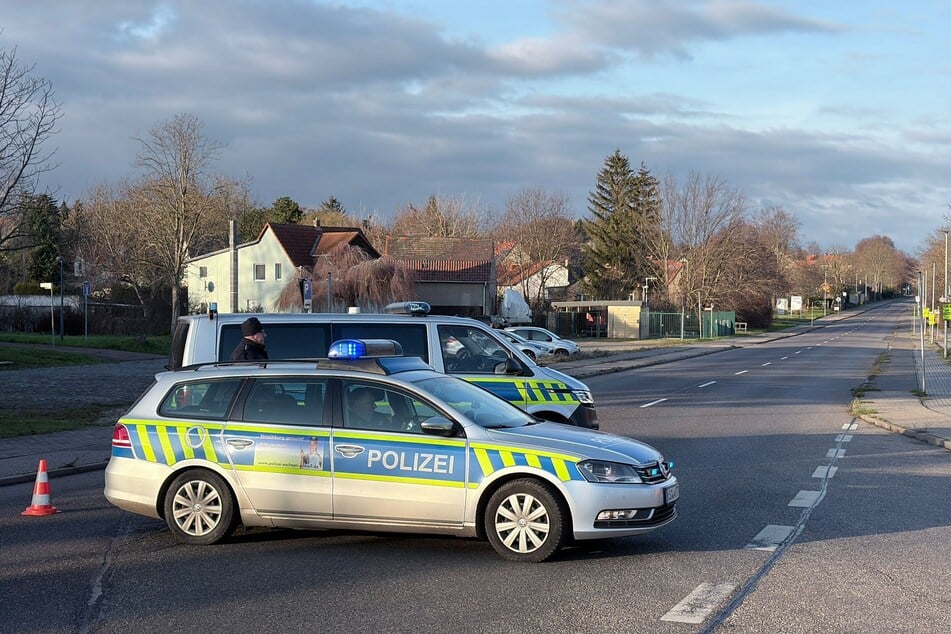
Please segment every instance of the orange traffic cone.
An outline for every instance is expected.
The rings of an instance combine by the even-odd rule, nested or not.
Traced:
[[[50,498],[50,490],[47,471],[46,459],[41,459],[39,463],[31,504],[20,514],[26,516],[43,516],[58,513],[58,509],[52,506]]]

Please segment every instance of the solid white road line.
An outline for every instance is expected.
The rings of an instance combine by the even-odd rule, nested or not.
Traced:
[[[716,383],[716,381],[714,380],[712,380],[698,386],[698,388],[703,388],[707,387]]]
[[[841,434],[836,436],[835,441],[836,443],[841,442],[846,443],[844,442],[849,442],[852,440],[853,436],[852,434]]]
[[[748,372],[748,370],[741,370],[743,371],[735,372],[735,375],[740,375],[744,374]]]
[[[837,471],[838,467],[834,466],[818,466],[812,475],[813,478],[832,478]]]
[[[692,592],[661,618],[662,621],[677,622],[695,624],[700,624],[715,610],[717,606],[729,597],[736,588],[736,584],[728,583],[703,583],[698,586]]]
[[[839,458],[843,457],[846,453],[846,449],[838,449],[832,448],[827,451],[826,458]]]
[[[642,405],[641,404],[640,408],[647,408],[665,401],[669,399],[665,398],[662,398]]]
[[[788,505],[792,507],[810,507],[814,505],[818,499],[821,493],[820,491],[813,491],[801,490]]]
[[[752,542],[745,546],[746,549],[751,549],[769,551],[775,551],[779,544],[783,543],[793,531],[795,527],[791,526],[775,525],[768,525],[753,538]]]

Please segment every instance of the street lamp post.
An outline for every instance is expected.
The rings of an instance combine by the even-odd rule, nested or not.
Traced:
[[[944,265],[944,291],[942,299],[942,312],[944,313],[944,305],[949,303],[949,299],[948,270],[948,244],[949,230],[944,228],[943,232],[945,236],[945,245],[944,254],[945,258]],[[947,359],[948,353],[948,322],[942,314],[944,327],[943,348],[943,357]]]
[[[57,256],[57,260],[59,264],[60,272],[60,280],[59,284],[60,294],[60,326],[59,333],[61,342],[64,338],[64,265],[62,256]]]

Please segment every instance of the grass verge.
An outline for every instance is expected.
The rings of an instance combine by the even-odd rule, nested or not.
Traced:
[[[121,409],[114,406],[96,405],[88,405],[80,407],[52,412],[30,412],[24,411],[12,412],[0,411],[0,438],[10,438],[20,436],[43,434],[95,426],[103,426],[114,423],[110,416]]]
[[[155,336],[105,335],[79,336],[66,336],[61,340],[57,337],[51,338],[51,335],[19,333],[1,333],[0,342],[48,345],[55,341],[55,347],[83,347],[146,353],[161,355],[169,355],[171,340],[171,335]]]
[[[31,346],[25,347],[0,346],[0,371],[61,366],[86,365],[106,362],[104,360],[91,355],[74,352],[68,352],[64,350]]]

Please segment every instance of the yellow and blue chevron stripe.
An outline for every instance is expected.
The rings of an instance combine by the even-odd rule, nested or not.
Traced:
[[[468,381],[479,386],[516,405],[523,406],[535,406],[545,404],[562,405],[574,408],[580,403],[574,394],[563,382],[554,380],[522,379],[515,379],[503,377],[483,377],[464,377]]]
[[[478,443],[473,443],[470,447],[474,460],[470,461],[470,483],[477,484],[487,477],[499,470],[514,466],[527,466],[546,471],[554,475],[561,481],[583,480],[575,465],[580,458],[572,455],[532,450],[526,450],[500,445],[493,445]]]

